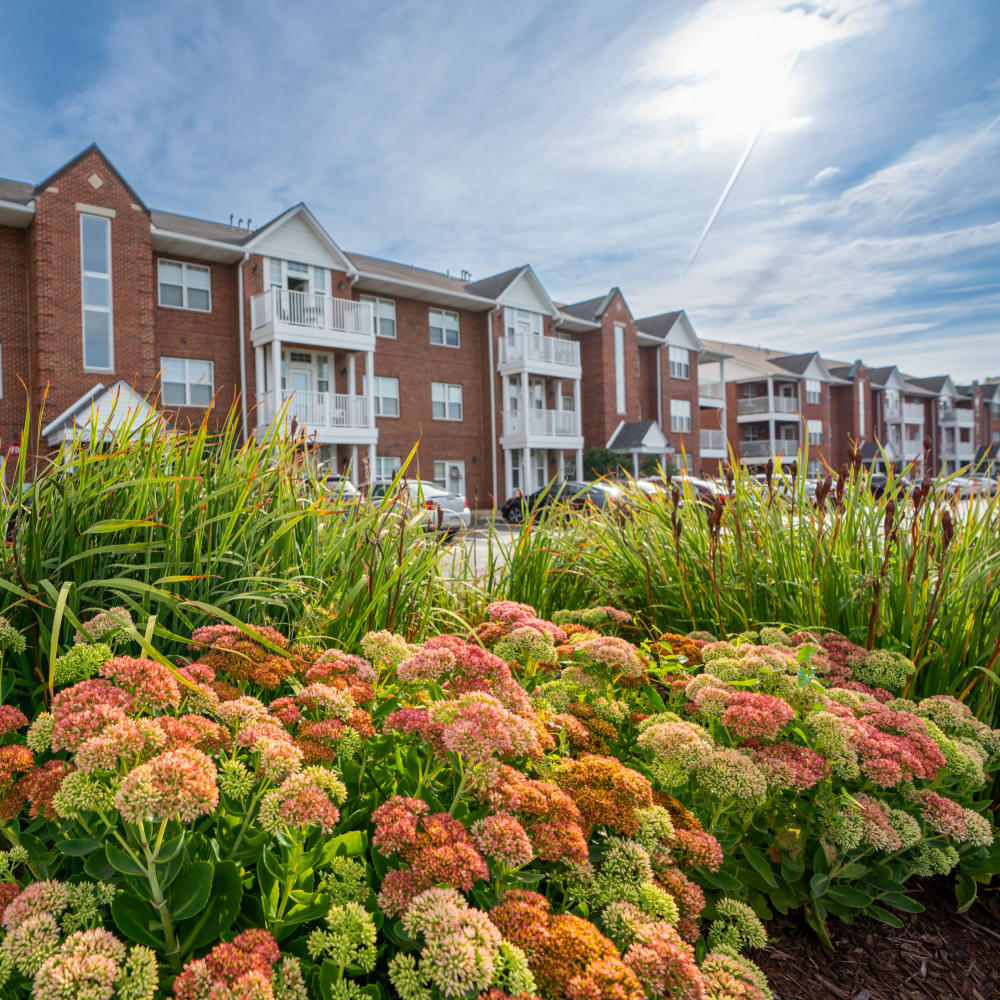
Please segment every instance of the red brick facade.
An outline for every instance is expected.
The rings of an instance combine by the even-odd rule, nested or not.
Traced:
[[[257,431],[263,387],[257,383],[263,355],[251,314],[270,284],[269,264],[298,259],[289,236],[278,253],[257,239],[260,233],[173,216],[161,223],[96,147],[91,147],[41,184],[0,187],[0,243],[0,456],[20,437],[27,403],[44,425],[71,407],[95,387],[123,381],[152,400],[158,397],[161,358],[213,362],[215,403],[209,419],[216,428],[235,403],[247,412],[246,434]],[[375,294],[395,303],[395,337],[375,337],[374,373],[399,380],[399,415],[376,417],[377,456],[404,459],[417,442],[416,472],[432,480],[435,461],[464,462],[464,489],[471,507],[483,508],[504,500],[511,476],[512,446],[504,444],[504,382],[499,369],[506,308],[524,309],[523,298],[506,299],[504,290],[530,270],[518,269],[475,283],[366,257],[367,266],[382,266],[381,277],[364,273],[327,238],[327,249],[338,260],[310,267],[323,273],[321,293],[344,301]],[[580,382],[545,368],[531,369],[532,404],[565,424],[568,409],[580,413],[572,443],[523,448],[520,461],[533,461],[531,480],[556,476],[587,447],[604,448],[623,422],[657,421],[677,457],[686,452],[693,472],[717,472],[719,458],[701,458],[700,430],[719,429],[726,413],[728,438],[737,446],[747,424],[737,422],[739,382],[727,381],[725,408],[699,405],[698,351],[691,350],[689,378],[671,376],[668,343],[642,334],[621,292],[615,287],[607,297],[560,309],[540,292],[541,329],[545,337],[571,337],[579,347]],[[824,386],[821,404],[808,403],[800,380],[801,436],[805,437],[809,419],[822,420],[825,437],[810,455],[836,468],[846,459],[847,436],[866,442],[885,430],[877,422],[877,395],[864,365],[856,364],[851,375]],[[113,367],[99,371],[84,370],[80,216],[93,215],[110,220]],[[158,273],[160,259],[210,268],[211,307],[207,312],[160,304]],[[367,350],[340,349],[331,358],[328,393],[364,396]],[[1000,434],[1000,415],[992,412],[994,393],[968,392],[977,422],[967,431],[981,444]],[[462,420],[434,419],[431,393],[433,382],[462,385]],[[437,346],[430,341],[429,308],[459,313],[460,346]],[[369,458],[368,445],[332,445],[339,467]],[[672,430],[670,400],[687,400],[691,417],[690,431]],[[187,405],[167,413],[177,426],[201,421],[205,408]],[[623,330],[624,405],[619,407],[615,325]],[[327,351],[314,340],[299,344],[286,330],[279,345],[289,351]],[[925,404],[927,432],[939,439],[935,398]],[[360,479],[375,470],[355,468]],[[4,195],[22,193],[16,204]]]

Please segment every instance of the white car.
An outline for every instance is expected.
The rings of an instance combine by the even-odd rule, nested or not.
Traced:
[[[426,511],[428,526],[450,532],[455,532],[468,528],[471,523],[471,512],[465,497],[452,494],[431,482],[405,479],[397,484],[401,493],[405,492],[410,502]],[[392,481],[377,481],[369,486],[367,492],[370,499],[377,501],[385,497],[392,487]]]

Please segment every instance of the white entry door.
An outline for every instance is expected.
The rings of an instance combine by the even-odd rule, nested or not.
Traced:
[[[287,377],[288,391],[292,394],[289,406],[289,416],[293,416],[301,423],[310,424],[315,423],[311,413],[313,378],[312,368],[304,365],[289,365]]]

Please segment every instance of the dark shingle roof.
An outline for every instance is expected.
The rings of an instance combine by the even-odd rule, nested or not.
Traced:
[[[646,317],[636,320],[636,326],[638,330],[650,336],[665,339],[673,325],[681,314],[682,310],[677,310]]]
[[[940,376],[925,377],[919,378],[907,377],[907,381],[917,386],[931,391],[938,394],[944,386],[948,379],[948,375],[938,375]]]
[[[468,283],[440,272],[357,253],[350,252],[345,254],[359,271],[382,276],[387,278],[413,282],[436,287],[455,292],[471,292]],[[482,294],[476,292],[470,294]]]
[[[610,303],[616,290],[614,288],[604,295],[560,307],[561,312],[579,319],[590,321],[598,321]]]
[[[623,423],[609,443],[609,450],[623,450],[627,451],[640,448],[647,433],[651,427],[655,425],[656,421],[652,420]]]
[[[796,374],[803,375],[815,358],[819,357],[818,352],[808,352],[806,353],[783,356],[771,359],[772,363]]]
[[[872,385],[879,387],[884,387],[893,371],[896,370],[894,366],[882,366],[884,367],[868,368],[868,374]]]
[[[27,183],[4,179],[0,179],[0,201],[5,201],[26,204],[32,200],[34,196],[34,186]]]
[[[518,275],[526,269],[529,265],[522,265],[503,272],[464,285],[464,290],[471,294],[493,299],[497,298],[514,280]]]
[[[153,226],[171,232],[219,242],[231,243],[235,246],[241,245],[250,239],[256,231],[250,231],[222,223],[218,223],[173,213],[156,210],[150,210],[150,218]]]

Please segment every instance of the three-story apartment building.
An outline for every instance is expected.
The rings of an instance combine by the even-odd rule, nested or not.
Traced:
[[[904,464],[919,456],[925,434],[932,438],[935,464],[952,469],[974,459],[976,446],[1000,440],[1000,388],[955,386],[948,376],[916,380],[897,371],[825,361],[817,352],[792,354],[700,339],[683,310],[636,319],[619,287],[583,302],[557,303],[527,263],[477,280],[343,250],[304,203],[293,206],[262,225],[211,222],[149,207],[95,145],[37,184],[0,180],[0,461],[19,440],[27,407],[41,426],[43,451],[73,435],[94,436],[128,412],[158,410],[174,425],[198,422],[207,414],[216,427],[237,404],[244,436],[294,432],[315,444],[329,467],[358,479],[391,477],[416,445],[413,473],[467,497],[472,507],[487,508],[518,490],[531,492],[553,479],[581,476],[585,448],[597,447],[630,454],[635,471],[650,459],[711,475],[731,455],[748,464],[793,460],[807,442],[811,472],[843,462],[849,434],[869,459]]]

